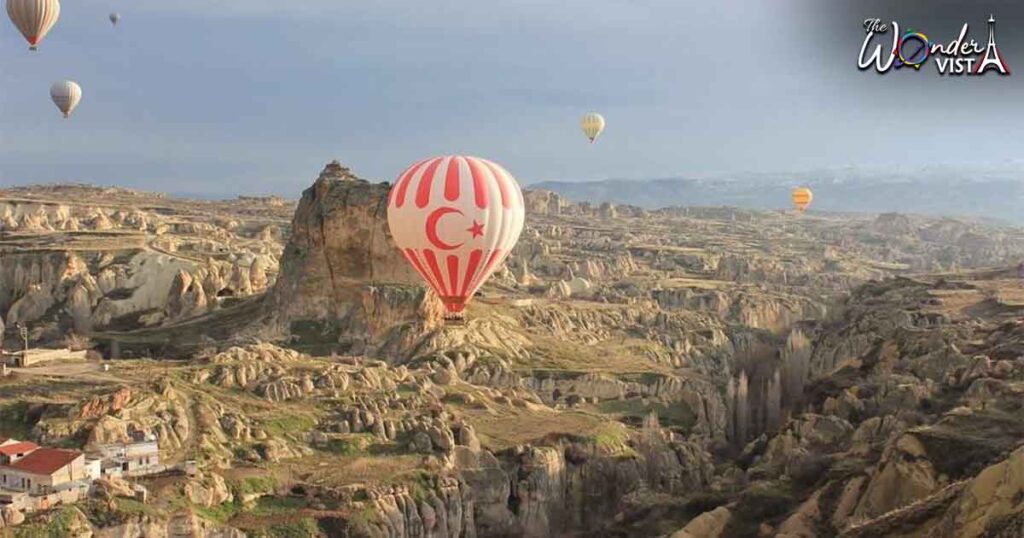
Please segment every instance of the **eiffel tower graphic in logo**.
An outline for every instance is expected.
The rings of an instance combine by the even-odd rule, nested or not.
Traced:
[[[981,60],[975,64],[974,75],[982,74],[989,69],[994,68],[998,70],[1001,75],[1010,75],[1010,70],[996,45],[994,32],[995,24],[995,20],[991,14],[988,20],[989,30],[989,39],[987,47]]]

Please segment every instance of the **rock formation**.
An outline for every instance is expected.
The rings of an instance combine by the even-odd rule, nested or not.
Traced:
[[[572,203],[548,192],[526,192],[527,227],[513,254],[470,306],[465,324],[443,324],[440,305],[390,242],[385,211],[388,185],[366,182],[332,161],[293,209],[278,199],[251,198],[215,203],[179,201],[140,193],[69,186],[0,192],[0,318],[30,324],[34,343],[90,335],[114,360],[108,372],[91,366],[55,366],[44,376],[22,371],[0,382],[0,435],[19,434],[41,443],[91,447],[155,434],[166,462],[199,461],[200,473],[156,479],[145,511],[124,500],[125,488],[105,483],[95,498],[56,519],[0,513],[3,524],[45,525],[67,522],[84,536],[159,535],[235,536],[242,532],[362,537],[621,536],[734,537],[901,536],[1018,536],[1024,517],[1020,496],[1024,327],[1017,319],[1024,306],[1016,265],[1024,254],[1024,232],[965,221],[906,216],[792,215],[725,208],[642,209],[623,205]]]

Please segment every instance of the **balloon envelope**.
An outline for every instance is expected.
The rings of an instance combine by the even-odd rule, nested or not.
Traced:
[[[54,83],[51,87],[50,92],[52,100],[67,119],[73,112],[80,102],[82,95],[81,87],[73,81],[66,80]]]
[[[110,20],[112,24],[116,26],[119,22],[121,17],[118,13],[111,13],[109,16],[109,20]]]
[[[36,50],[37,46],[57,22],[61,9],[59,0],[6,0],[6,9],[10,19],[30,44],[30,50]]]
[[[581,120],[581,127],[584,133],[592,143],[601,135],[605,127],[605,121],[602,115],[595,113],[587,113]]]
[[[523,196],[518,184],[511,174],[499,165],[485,159],[467,156],[444,156],[423,160],[406,169],[398,178],[390,192],[388,200],[388,224],[395,242],[406,258],[424,280],[439,296],[452,317],[459,317],[476,292],[506,258],[519,239],[525,220]]]
[[[803,212],[811,203],[813,199],[813,194],[810,189],[801,187],[793,190],[792,195],[792,201],[795,208],[799,211]]]

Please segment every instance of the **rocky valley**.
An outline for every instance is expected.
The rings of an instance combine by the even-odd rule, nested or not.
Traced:
[[[65,349],[69,358],[9,368],[0,380],[0,436],[85,451],[142,437],[156,439],[166,470],[141,477],[100,479],[85,500],[29,513],[0,509],[0,532],[13,536],[156,537],[324,536],[409,538],[566,537],[1014,537],[1024,535],[1024,406],[1024,229],[964,220],[896,214],[806,214],[707,207],[645,208],[569,202],[551,191],[526,191],[527,225],[518,246],[469,307],[465,322],[445,322],[442,301],[425,287],[391,240],[386,219],[388,184],[368,182],[332,161],[297,201],[255,197],[209,203],[77,184],[0,190],[0,314],[4,351]],[[132,486],[149,492],[140,502]]]

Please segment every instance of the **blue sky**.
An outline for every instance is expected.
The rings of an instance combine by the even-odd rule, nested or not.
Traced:
[[[792,170],[848,164],[1002,162],[1019,158],[1024,101],[1018,77],[1024,76],[1024,21],[1017,12],[1000,15],[1000,31],[1006,34],[1008,61],[1022,72],[1009,79],[949,80],[903,73],[883,77],[857,72],[854,64],[861,39],[860,11],[824,8],[814,0],[763,0],[708,2],[653,0],[472,1],[466,0],[341,2],[334,0],[273,1],[267,0],[67,0],[60,21],[37,54],[29,54],[19,33],[5,20],[0,29],[0,184],[76,181],[212,196],[259,192],[298,196],[328,159],[337,158],[368,179],[390,180],[409,163],[433,154],[470,153],[500,161],[522,181],[660,177],[737,171]],[[50,83],[65,77],[81,82],[85,97],[73,120],[63,121],[47,97]],[[600,110],[608,119],[608,130],[596,146],[587,145],[577,121],[587,110]],[[984,17],[973,8],[960,10],[982,33]],[[105,17],[113,10],[122,13],[122,24],[114,30]],[[883,2],[861,11],[885,10]]]

